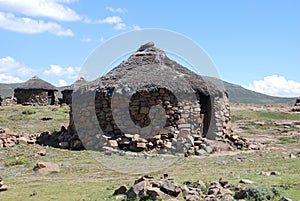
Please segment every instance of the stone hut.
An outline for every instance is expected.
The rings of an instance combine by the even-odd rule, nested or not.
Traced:
[[[165,151],[185,151],[191,149],[199,150],[205,148],[208,141],[221,141],[226,142],[226,136],[231,135],[231,121],[228,95],[220,86],[199,75],[168,58],[164,51],[153,46],[145,48],[140,48],[126,60],[105,75],[75,90],[73,94],[73,101],[70,116],[69,130],[77,133],[85,148],[89,149],[98,150],[108,146],[119,149],[135,151],[157,149]]]
[[[62,95],[62,98],[61,103],[64,103],[70,105],[72,102],[72,95],[73,91],[76,86],[80,86],[88,82],[82,77],[79,78],[79,79],[75,81],[72,85],[66,87],[61,91]]]
[[[32,77],[32,78],[18,86],[14,91],[14,95],[17,99],[17,103],[19,104],[28,105],[54,105],[58,103],[58,91],[56,87],[49,83],[43,80],[36,76]]]

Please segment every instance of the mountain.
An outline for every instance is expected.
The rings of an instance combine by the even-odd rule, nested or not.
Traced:
[[[245,103],[264,104],[294,104],[296,98],[288,98],[276,97],[263,94],[259,93],[243,88],[242,86],[223,81],[224,87],[227,92],[228,92],[229,96],[231,102],[236,103]],[[6,84],[1,84],[0,82],[0,96],[2,97],[6,97],[13,96],[14,90],[14,89],[20,85],[20,83]],[[66,87],[58,87],[59,91],[63,90]],[[209,80],[214,81],[213,79],[209,79]]]
[[[14,89],[18,87],[21,83],[17,83],[7,84],[0,83],[0,96],[3,97],[9,97],[13,96],[14,90]]]
[[[297,98],[289,98],[277,97],[271,96],[256,92],[246,89],[239,85],[234,84],[223,81],[224,87],[227,92],[228,92],[230,101],[234,103],[246,103],[265,104],[294,104],[296,99]]]

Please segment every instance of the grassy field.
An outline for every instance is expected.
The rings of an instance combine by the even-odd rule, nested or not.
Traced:
[[[168,174],[181,184],[186,181],[193,181],[202,180],[206,182],[216,181],[221,177],[228,179],[230,183],[240,186],[246,186],[238,183],[240,179],[250,179],[258,185],[266,187],[269,191],[274,187],[280,192],[280,197],[285,196],[295,200],[300,200],[300,158],[289,158],[289,153],[298,154],[300,141],[296,134],[291,140],[290,136],[283,136],[273,131],[286,129],[298,133],[298,128],[293,126],[288,128],[274,124],[275,121],[285,120],[300,121],[300,115],[274,112],[265,113],[249,111],[233,111],[234,126],[244,135],[260,141],[261,136],[269,136],[274,140],[269,143],[266,150],[249,152],[245,151],[240,151],[224,153],[214,153],[204,156],[195,156],[191,158],[178,158],[170,160],[147,159],[143,157],[122,157],[117,155],[109,156],[99,156],[98,152],[84,151],[73,151],[57,149],[50,147],[46,148],[47,156],[41,156],[34,154],[44,147],[37,145],[20,145],[10,148],[0,148],[0,174],[3,178],[5,183],[10,187],[8,191],[0,192],[0,201],[23,200],[68,200],[73,201],[116,200],[109,195],[122,184],[131,186],[134,180],[145,173],[158,178],[164,173]],[[0,126],[9,128],[14,131],[37,133],[45,131],[59,130],[62,125],[67,126],[68,120],[68,107],[51,106],[43,107],[29,107],[17,106],[15,107],[1,107]],[[57,173],[44,176],[34,171],[33,168],[38,161],[49,161],[59,164],[61,171]],[[265,176],[256,174],[262,171],[280,171],[280,175]],[[265,121],[266,128],[262,129],[254,122]],[[134,168],[140,171],[137,175],[132,168],[133,163],[137,164]],[[37,190],[37,196],[30,197],[30,193]],[[42,121],[43,116],[53,118],[47,121]],[[247,125],[248,129],[238,128]]]

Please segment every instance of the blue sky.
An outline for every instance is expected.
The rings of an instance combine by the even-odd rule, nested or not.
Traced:
[[[71,83],[77,78],[80,67],[91,52],[103,42],[124,32],[147,28],[159,28],[166,29],[180,33],[193,40],[205,50],[214,62],[221,78],[226,81],[242,85],[248,88],[271,95],[284,96],[300,96],[300,78],[299,74],[300,60],[300,1],[282,0],[262,1],[256,0],[240,1],[236,0],[218,1],[203,1],[199,0],[183,1],[175,0],[169,1],[101,0],[0,0],[0,82],[18,82],[25,81],[32,76],[37,75],[57,86]]]

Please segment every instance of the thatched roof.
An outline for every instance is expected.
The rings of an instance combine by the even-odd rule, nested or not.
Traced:
[[[153,46],[151,46],[145,49],[139,50],[130,56],[128,60],[124,61],[105,75],[90,83],[89,85],[84,87],[83,91],[88,90],[102,90],[108,88],[115,88],[119,94],[132,94],[138,91],[149,91],[158,88],[166,88],[173,92],[193,93],[198,91],[206,95],[215,95],[219,94],[224,90],[209,81],[203,79],[203,77],[184,67],[167,57],[164,51]]]
[[[75,88],[83,85],[87,83],[87,81],[82,77],[81,77],[72,84],[63,88],[62,92],[65,91],[73,91],[74,89]]]
[[[34,89],[51,90],[56,90],[57,92],[57,88],[51,84],[43,80],[37,76],[35,76],[33,77],[27,81],[21,84],[16,88],[17,90],[24,89]]]

